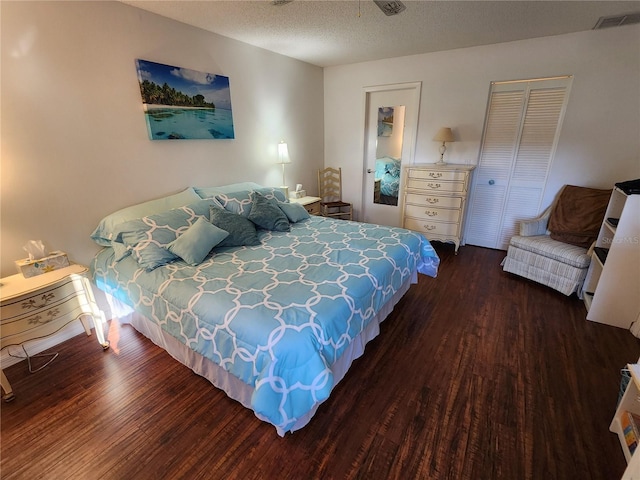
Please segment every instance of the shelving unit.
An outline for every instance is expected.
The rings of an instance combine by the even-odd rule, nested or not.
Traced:
[[[592,253],[592,260],[583,287],[583,299],[588,312],[586,319],[628,329],[637,318],[640,312],[640,195],[629,195],[616,186],[612,193],[596,243]]]
[[[627,365],[631,373],[632,377],[617,408],[614,416],[610,425],[610,431],[617,434],[622,449],[628,464],[622,479],[627,480],[636,479],[640,478],[640,450],[639,446],[633,456],[630,452],[625,439],[620,418],[628,411],[640,415],[640,364]]]

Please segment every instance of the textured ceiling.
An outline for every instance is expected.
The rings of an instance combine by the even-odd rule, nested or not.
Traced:
[[[468,1],[446,0],[403,1],[407,9],[396,16],[385,16],[371,0],[350,1],[312,0],[296,0],[285,5],[275,6],[268,0],[255,1],[245,0],[226,1],[220,0],[196,1],[138,0],[121,0],[124,3],[259,47],[323,67],[408,55],[591,30],[601,16],[616,15],[640,11],[640,1],[554,1],[546,0],[496,1],[484,0]]]

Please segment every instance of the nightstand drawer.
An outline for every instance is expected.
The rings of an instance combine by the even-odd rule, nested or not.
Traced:
[[[458,182],[452,182],[423,179],[419,179],[408,177],[406,188],[412,190],[418,190],[434,192],[461,193],[466,191],[466,182],[462,181]]]
[[[408,178],[411,179],[436,180],[445,181],[465,181],[468,173],[465,171],[439,170],[433,169],[434,170],[408,168]]]
[[[2,335],[0,339],[0,346],[3,348],[8,345],[18,345],[26,341],[48,336],[59,330],[67,324],[75,320],[80,316],[86,313],[81,306],[76,297],[72,297],[63,302],[27,315],[15,318],[14,320],[3,321],[1,327],[2,331]]]
[[[409,204],[423,206],[431,206],[445,208],[452,208],[456,209],[462,207],[462,197],[441,196],[435,195],[429,195],[413,193],[407,193],[406,196],[405,201],[408,207]]]
[[[22,296],[8,300],[2,303],[1,308],[1,321],[4,337],[4,331],[5,323],[12,321],[21,316],[29,315],[33,315],[43,310],[45,310],[75,295],[78,290],[69,276],[61,285],[44,292]]]
[[[315,202],[310,204],[304,205],[304,207],[310,215],[319,215],[320,213],[320,202]]]
[[[290,198],[290,203],[297,203],[302,205],[310,215],[320,215],[321,211],[321,204],[320,206],[321,198],[319,197],[306,196],[301,198]]]
[[[406,218],[404,220],[404,228],[424,233],[429,239],[429,234],[437,234],[447,236],[457,235],[459,226],[459,223],[444,223],[422,219]]]
[[[460,219],[461,213],[461,209],[450,209],[419,206],[407,204],[405,207],[405,216],[421,220],[429,221],[448,222],[457,223]]]

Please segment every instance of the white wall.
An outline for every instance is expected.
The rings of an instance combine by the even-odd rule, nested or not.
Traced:
[[[613,183],[640,177],[640,25],[617,28],[412,56],[335,67],[325,68],[324,89],[325,112],[340,111],[341,115],[325,115],[325,166],[341,166],[346,178],[363,178],[364,106],[363,87],[417,81],[423,82],[415,159],[417,163],[433,163],[439,159],[438,143],[431,140],[440,126],[451,126],[459,141],[447,145],[446,162],[477,164],[490,82],[571,74],[574,79],[565,119],[543,204],[548,204],[562,185],[571,184],[601,188],[612,188]],[[342,196],[360,211],[362,195],[361,182],[346,182]]]
[[[287,140],[292,163],[286,166],[287,184],[302,183],[311,195],[317,191],[315,171],[323,165],[323,72],[320,68],[244,44],[116,2],[53,2],[1,2],[1,136],[1,276],[16,273],[14,260],[26,256],[21,247],[30,239],[42,239],[50,249],[65,250],[73,260],[87,264],[98,248],[88,237],[103,216],[120,208],[181,190],[190,185],[207,186],[247,180],[278,187],[282,181],[282,167],[276,164],[278,141]],[[229,76],[236,138],[231,140],[152,141],[148,138],[134,60],[138,58]]]

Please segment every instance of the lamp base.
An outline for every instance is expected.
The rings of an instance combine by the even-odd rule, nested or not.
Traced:
[[[444,141],[443,142],[441,146],[440,145],[439,151],[441,155],[439,162],[436,163],[436,165],[443,165],[447,162],[444,162],[443,157],[444,159],[444,154],[446,151],[446,145]]]
[[[284,195],[287,200],[289,197],[289,191],[288,186],[282,186],[278,187],[280,188]]]

